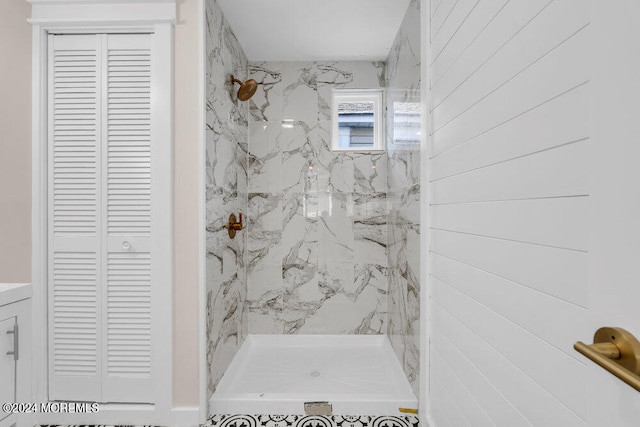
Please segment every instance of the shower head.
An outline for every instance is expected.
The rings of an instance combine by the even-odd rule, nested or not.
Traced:
[[[231,76],[232,82],[241,84],[238,90],[237,94],[237,98],[241,101],[246,101],[250,99],[255,93],[257,89],[258,85],[256,81],[252,79],[250,79],[244,82],[235,78],[234,76]]]

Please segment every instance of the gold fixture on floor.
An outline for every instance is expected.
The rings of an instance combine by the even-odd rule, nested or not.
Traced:
[[[238,223],[236,220],[236,216],[234,214],[230,214],[227,225],[228,233],[228,234],[231,239],[235,238],[236,234],[236,232],[242,230],[243,226],[242,217],[243,219],[242,213],[239,213],[239,219]]]
[[[588,345],[581,342],[575,342],[574,349],[581,353],[638,391],[640,391],[640,342],[630,333],[622,328],[614,327],[604,327],[597,330],[594,336],[594,344]]]
[[[332,410],[332,406],[329,402],[324,401],[320,402],[304,402],[304,410],[306,415],[323,416],[329,416],[333,415]]]

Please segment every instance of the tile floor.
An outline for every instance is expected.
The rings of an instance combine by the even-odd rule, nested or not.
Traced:
[[[343,416],[335,415],[331,416],[279,415],[212,415],[203,426],[205,427],[419,427],[419,419],[415,416]]]

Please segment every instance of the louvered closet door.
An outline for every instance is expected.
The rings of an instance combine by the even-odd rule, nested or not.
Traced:
[[[153,253],[150,242],[152,230],[151,61],[150,35],[96,35],[58,35],[50,37],[49,58],[49,320],[50,399],[55,400],[114,402],[153,402],[152,315],[152,284],[151,280]]]
[[[103,190],[104,198],[103,213],[106,236],[104,249],[105,259],[103,296],[107,315],[103,319],[105,355],[104,364],[103,400],[148,402],[153,393],[152,375],[151,285],[152,251],[150,239],[152,229],[151,214],[151,187],[152,183],[151,164],[151,71],[150,38],[145,35],[110,35],[107,40],[106,52],[106,107],[104,111],[103,148],[104,170]]]
[[[49,43],[49,127],[48,214],[49,252],[48,256],[49,276],[49,367],[51,396],[55,400],[73,399],[81,395],[83,400],[99,401],[101,397],[101,326],[102,308],[99,284],[101,268],[100,154],[101,78],[100,36],[50,36]]]

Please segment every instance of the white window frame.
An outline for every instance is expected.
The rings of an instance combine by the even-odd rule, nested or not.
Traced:
[[[47,172],[48,168],[47,143],[47,58],[49,34],[100,33],[153,33],[152,49],[154,57],[154,84],[153,125],[152,132],[155,143],[162,147],[153,160],[167,170],[167,174],[161,174],[160,187],[173,189],[173,32],[176,19],[176,0],[28,0],[32,5],[32,18],[27,21],[32,24],[32,240],[33,328],[32,402],[48,402],[47,297]],[[173,290],[173,262],[167,262],[162,265],[162,274],[169,279],[170,285],[163,288],[157,302],[166,315],[153,317],[154,326],[164,331],[154,348],[160,350],[156,370],[167,374],[156,376],[156,399],[154,405],[136,404],[101,405],[99,412],[87,414],[68,414],[38,413],[30,417],[29,424],[152,424],[199,424],[198,410],[176,414],[172,409],[173,392],[172,366],[173,328],[172,294]],[[161,228],[167,232],[153,237],[152,244],[161,251],[160,258],[173,261],[173,210],[163,213]],[[172,206],[173,194],[169,190],[160,205]]]
[[[346,151],[367,152],[384,151],[385,147],[384,140],[384,118],[383,114],[384,110],[383,105],[384,93],[384,89],[332,89],[332,151]],[[339,128],[338,105],[347,102],[373,102],[374,108],[374,140],[373,147],[369,148],[357,147],[340,147],[339,142]]]

